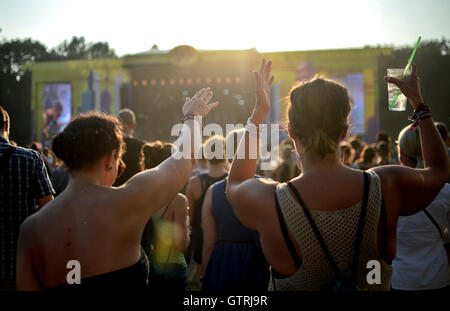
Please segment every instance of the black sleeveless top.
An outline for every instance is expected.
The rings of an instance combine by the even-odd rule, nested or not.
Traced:
[[[102,291],[127,291],[142,292],[147,290],[148,286],[149,262],[144,250],[141,249],[141,257],[137,263],[131,266],[118,270],[86,278],[81,279],[81,284],[68,284],[68,283],[44,289],[48,291],[84,290],[91,291],[89,290]]]
[[[201,223],[202,208],[206,192],[210,186],[226,178],[228,175],[226,172],[223,176],[213,178],[206,173],[198,175],[200,181],[202,192],[201,196],[196,200],[194,202],[194,213],[192,221],[192,235],[198,238],[202,239],[203,233]]]

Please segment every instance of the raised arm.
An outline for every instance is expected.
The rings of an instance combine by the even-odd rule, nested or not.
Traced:
[[[428,206],[433,200],[442,188],[449,175],[449,161],[447,152],[444,143],[435,126],[431,117],[422,120],[418,125],[422,150],[422,154],[424,161],[424,169],[414,169],[402,166],[383,166],[374,169],[380,176],[382,182],[383,190],[387,206],[392,206],[400,217],[414,214]],[[420,89],[420,84],[415,65],[413,65],[411,75],[404,80],[400,80],[392,77],[385,77],[385,81],[396,84],[409,100],[415,112],[423,102]]]
[[[179,192],[189,178],[192,168],[194,156],[198,151],[201,145],[201,137],[202,117],[205,117],[209,111],[218,105],[218,103],[208,104],[213,96],[213,92],[209,88],[200,90],[191,99],[187,98],[183,107],[184,119],[184,124],[179,138],[180,146],[174,154],[154,169],[142,172],[136,175],[127,182],[123,189],[129,196],[135,196],[136,200],[136,205],[144,209],[144,213],[150,215],[163,206]]]
[[[249,228],[257,230],[259,226],[263,224],[260,217],[264,217],[259,202],[267,202],[267,199],[273,198],[273,195],[276,183],[265,180],[261,178],[254,179],[257,162],[256,157],[249,156],[256,151],[256,155],[259,150],[251,150],[251,144],[254,140],[258,145],[258,138],[252,136],[247,129],[242,138],[231,166],[230,172],[227,184],[227,196],[237,216],[242,223]],[[273,81],[273,76],[270,76],[271,68],[271,62],[266,63],[263,59],[259,72],[254,72],[256,80],[256,104],[249,120],[257,126],[264,123],[264,119],[270,108],[270,87]],[[239,157],[243,154],[243,158]]]

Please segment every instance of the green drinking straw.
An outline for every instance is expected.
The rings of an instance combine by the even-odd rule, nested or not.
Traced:
[[[404,80],[406,78],[406,74],[409,69],[411,65],[416,52],[420,43],[421,37],[420,35],[415,46],[415,47],[411,55],[406,68],[405,69],[403,73],[402,79]],[[397,92],[397,93],[391,104],[390,110],[391,109],[392,109],[396,102],[398,98],[398,97],[401,93],[400,88]]]

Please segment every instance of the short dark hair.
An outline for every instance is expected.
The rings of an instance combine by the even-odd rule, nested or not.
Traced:
[[[376,141],[378,142],[382,142],[383,141],[387,143],[390,143],[391,141],[391,139],[387,132],[381,130],[377,133],[376,137]]]
[[[151,169],[157,166],[171,156],[171,150],[174,145],[170,143],[163,143],[160,141],[156,141],[151,143],[145,143],[142,147],[141,151],[143,160],[143,169]]]
[[[70,170],[77,170],[82,169],[91,165],[114,150],[118,150],[120,157],[123,153],[124,146],[119,121],[114,117],[97,112],[90,112],[88,113],[79,115],[71,121],[63,131],[55,136],[52,142],[52,149],[57,158],[61,159]]]
[[[226,142],[224,137],[219,135],[215,135],[208,138],[203,145],[203,156],[208,160],[210,164],[214,165],[219,164],[225,162],[226,155],[225,152],[225,148]],[[217,147],[221,146],[219,145],[222,144],[222,147],[221,158],[216,158],[215,154],[216,150],[216,146]],[[208,159],[208,151],[210,151],[213,153],[212,158]]]
[[[1,106],[0,107],[0,130],[3,130],[4,127],[7,122],[9,122],[9,116],[6,110]]]
[[[351,148],[355,150],[358,150],[362,145],[361,140],[357,137],[356,136],[352,138],[349,143],[350,143]]]
[[[134,112],[130,109],[126,108],[121,110],[120,110],[117,117],[122,124],[130,126],[136,123],[136,118]]]

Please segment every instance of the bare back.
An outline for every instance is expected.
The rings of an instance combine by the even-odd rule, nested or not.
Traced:
[[[306,176],[300,176],[295,178],[291,181],[300,194],[308,209],[312,210],[329,211],[335,211],[349,208],[355,205],[362,200],[364,187],[364,181],[362,171],[344,167],[338,169],[334,169],[327,174],[321,174]],[[260,189],[256,204],[263,213],[259,219],[261,222],[257,229],[260,233],[261,244],[268,261],[275,270],[282,274],[291,275],[297,271],[294,262],[281,232],[276,209],[274,196],[277,183],[271,183]],[[388,243],[387,260],[389,263],[395,253],[395,243]],[[296,242],[291,232],[288,233],[301,259],[301,254],[300,247]],[[381,251],[381,225],[380,218],[378,226],[378,250]],[[388,226],[388,240],[394,239],[392,226]]]
[[[68,270],[66,266],[67,262],[74,259],[79,261],[81,265],[81,278],[84,278],[122,269],[134,264],[140,259],[140,241],[144,227],[140,230],[136,230],[136,222],[135,217],[127,217],[123,210],[124,197],[122,188],[113,188],[98,186],[92,186],[81,192],[69,189],[31,218],[29,226],[25,229],[32,231],[31,235],[34,240],[30,250],[37,276],[45,288],[65,284]],[[134,206],[128,206],[131,210]]]

